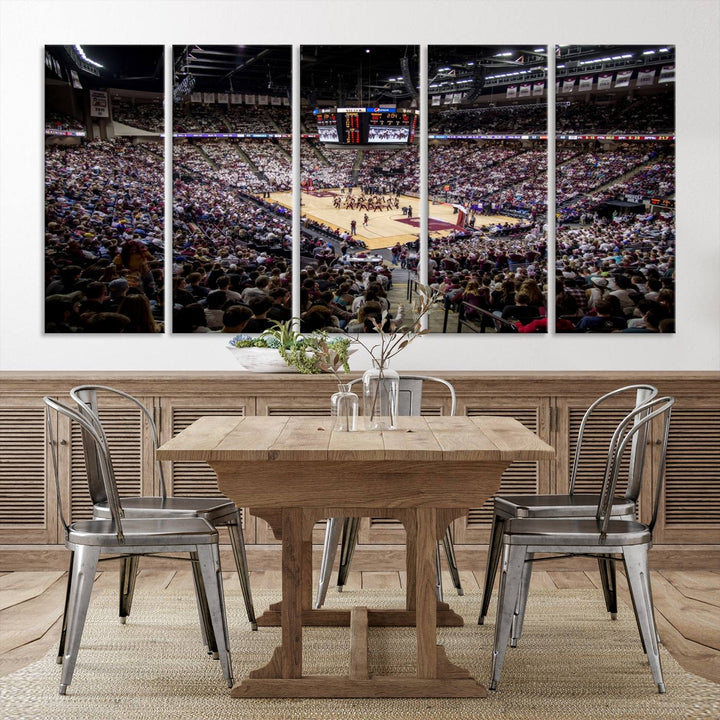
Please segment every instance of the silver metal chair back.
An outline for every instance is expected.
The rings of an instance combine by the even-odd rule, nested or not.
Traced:
[[[595,400],[587,409],[582,419],[578,432],[576,447],[571,470],[569,487],[571,496],[574,492],[575,484],[582,456],[584,432],[596,409],[610,399],[629,392],[635,392],[636,398],[635,408],[658,396],[658,390],[653,386],[645,384],[637,384],[619,388],[608,393]],[[639,495],[639,488],[641,480],[639,470],[643,465],[648,426],[644,425],[644,432],[634,435],[633,439],[628,471],[628,481],[625,495],[626,499],[636,502]]]
[[[421,416],[423,385],[424,381],[437,383],[446,387],[450,395],[451,401],[450,416],[455,416],[457,403],[455,390],[451,383],[443,379],[432,376],[409,374],[400,374],[399,388],[398,411],[398,416]],[[356,378],[348,384],[352,386],[362,382],[362,378]]]
[[[573,494],[583,449],[583,438],[587,425],[597,408],[610,399],[625,393],[634,391],[636,396],[636,408],[658,396],[658,390],[653,386],[645,384],[637,384],[616,389],[598,398],[589,406],[584,415],[579,428],[575,453],[570,476],[570,494]],[[625,498],[636,502],[639,495],[639,488],[641,479],[639,470],[643,465],[648,428],[645,424],[643,432],[634,434],[628,469],[628,480]]]
[[[98,393],[107,393],[122,398],[138,408],[143,415],[150,429],[153,443],[153,452],[159,445],[159,434],[153,417],[149,410],[136,398],[129,394],[115,388],[101,385],[82,385],[71,389],[70,396],[76,403],[81,414],[87,418],[104,438],[106,446],[108,446],[107,438],[102,424],[99,420],[100,411]],[[101,497],[102,485],[98,481],[97,459],[93,455],[91,443],[83,443],[88,474],[88,480],[91,486],[91,496],[95,505],[105,500]],[[164,500],[167,496],[163,467],[159,461],[155,459],[160,495]]]
[[[84,452],[86,457],[90,457],[97,474],[93,479],[95,484],[90,483],[90,472],[88,468],[88,477],[91,496],[101,487],[104,498],[108,505],[112,521],[119,541],[123,539],[122,521],[123,513],[113,473],[111,460],[104,435],[99,432],[94,423],[62,402],[49,397],[44,397],[46,417],[46,425],[48,429],[53,467],[62,523],[67,531],[70,519],[65,517],[62,506],[59,484],[57,457],[55,447],[55,433],[51,410],[66,417],[75,422],[82,428],[84,448],[91,447]]]
[[[619,424],[612,436],[609,447],[604,480],[596,515],[602,533],[606,533],[612,516],[612,504],[619,473],[623,458],[629,446],[631,454],[640,455],[636,441],[638,437],[643,438],[643,446],[647,443],[651,423],[655,418],[662,416],[660,429],[661,459],[656,472],[652,517],[648,526],[651,531],[656,523],[665,469],[665,462],[671,416],[675,399],[668,396],[653,399],[633,409]],[[639,474],[642,475],[644,462],[639,462],[638,467]],[[641,476],[638,481],[637,493],[639,494]]]

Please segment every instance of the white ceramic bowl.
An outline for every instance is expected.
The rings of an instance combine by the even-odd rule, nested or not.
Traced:
[[[276,349],[272,348],[258,348],[246,347],[240,348],[228,346],[236,360],[245,370],[258,373],[296,373],[299,371],[295,367],[287,364]]]
[[[296,366],[288,365],[275,348],[260,348],[246,347],[240,348],[229,346],[227,347],[233,354],[237,362],[247,371],[259,373],[298,373]],[[348,350],[348,356],[352,355],[357,349],[351,346]]]

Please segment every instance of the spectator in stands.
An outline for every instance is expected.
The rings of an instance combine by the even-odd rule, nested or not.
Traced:
[[[301,331],[308,333],[317,331],[332,332],[340,332],[340,328],[336,323],[333,315],[329,308],[323,305],[312,305],[301,317]]]
[[[208,294],[204,310],[207,327],[211,330],[216,331],[222,329],[224,322],[224,314],[223,309],[227,302],[226,293],[222,290],[213,290]]]
[[[258,276],[253,287],[249,287],[243,290],[241,297],[242,302],[249,305],[252,298],[259,297],[267,298],[268,296],[269,277],[263,274]]]
[[[109,297],[106,303],[106,311],[113,312],[117,311],[120,305],[128,293],[129,287],[128,281],[124,278],[117,278],[110,282],[108,287],[109,291]]]
[[[291,319],[292,313],[290,305],[291,301],[291,293],[286,287],[273,288],[269,295],[273,303],[267,314],[268,319],[278,322],[285,322]]]
[[[621,331],[625,333],[645,333],[649,332],[656,333],[660,332],[660,324],[664,320],[662,310],[656,306],[648,308],[642,317],[642,324],[631,324],[632,320],[627,327]]]
[[[604,333],[617,331],[626,329],[627,324],[626,319],[613,311],[613,306],[609,299],[601,299],[596,302],[594,310],[594,314],[587,314],[581,319],[576,327],[579,332]]]
[[[252,312],[252,316],[245,327],[245,332],[250,333],[261,333],[274,325],[274,321],[266,317],[273,304],[273,300],[267,295],[256,295],[249,300],[249,307]]]
[[[77,332],[81,331],[78,315],[82,293],[78,291],[70,294],[57,294],[46,296],[45,302],[46,332],[51,333],[62,333]]]
[[[522,322],[521,323],[525,324],[538,317],[540,313],[538,307],[530,304],[530,297],[524,292],[518,292],[515,299],[515,304],[506,306],[502,312],[501,318]]]
[[[118,306],[118,313],[125,315],[129,318],[130,322],[125,328],[123,332],[128,333],[156,333],[161,332],[161,328],[153,318],[148,298],[143,294],[137,293],[125,296]]]
[[[184,306],[175,308],[173,314],[173,332],[178,333],[208,333],[212,332],[207,326],[203,306],[196,302]]]
[[[196,302],[204,303],[210,292],[209,288],[202,284],[204,274],[200,272],[196,271],[189,274],[186,279],[188,284],[187,289],[192,295]]]
[[[623,314],[627,317],[632,316],[636,306],[634,299],[635,296],[640,296],[636,287],[633,293],[633,286],[631,281],[626,275],[618,274],[614,278],[616,289],[611,291],[610,295],[618,298]]]
[[[93,281],[86,286],[84,292],[85,299],[81,303],[79,311],[81,315],[88,313],[97,313],[106,311],[107,289],[105,284],[101,282]]]
[[[89,313],[85,322],[85,332],[90,333],[120,333],[125,332],[130,323],[130,318],[123,314],[112,312]]]
[[[225,310],[223,314],[223,323],[221,333],[228,333],[237,334],[245,331],[245,327],[254,314],[249,307],[242,305],[232,305]]]
[[[610,292],[608,288],[608,279],[604,277],[590,277],[590,285],[586,292],[587,296],[587,308],[592,309],[596,308],[598,302],[605,299]]]

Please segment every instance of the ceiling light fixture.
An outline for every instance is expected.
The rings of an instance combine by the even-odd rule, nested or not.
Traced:
[[[75,48],[79,56],[86,62],[94,66],[100,68],[105,67],[99,63],[88,58],[85,53],[83,49],[80,45],[74,45]]]

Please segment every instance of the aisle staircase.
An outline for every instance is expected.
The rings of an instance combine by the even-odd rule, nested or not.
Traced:
[[[292,155],[285,148],[280,142],[276,142],[275,145],[283,155],[284,156],[286,157],[288,161],[292,164]]]
[[[216,162],[212,158],[205,150],[202,145],[202,143],[197,143],[193,145],[200,153],[213,170],[218,170],[218,166]]]
[[[364,150],[358,148],[356,158],[351,170],[351,182],[353,186],[357,185],[357,178],[364,159]]]
[[[234,144],[235,149],[236,153],[244,163],[248,165],[253,172],[257,175],[261,174],[260,170],[250,158],[242,149],[239,144]]]
[[[317,145],[311,144],[310,146],[313,152],[313,153],[322,164],[329,166],[332,164],[325,156]]]
[[[622,183],[640,173],[647,167],[657,162],[657,158],[654,158],[642,164],[598,187],[593,190],[593,192],[601,192],[617,184]]]

